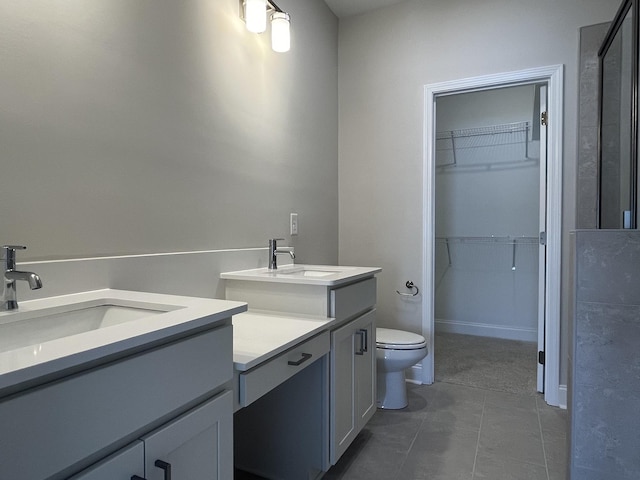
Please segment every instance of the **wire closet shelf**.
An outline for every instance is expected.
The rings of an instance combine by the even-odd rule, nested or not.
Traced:
[[[456,167],[490,168],[498,166],[507,167],[521,166],[523,162],[531,164],[532,159],[530,154],[532,139],[531,123],[527,121],[436,132],[436,167],[441,169]]]
[[[454,248],[458,249],[466,246],[471,247],[477,246],[482,248],[482,250],[469,251],[470,257],[467,258],[473,262],[488,262],[501,264],[506,267],[505,262],[510,261],[510,269],[516,272],[518,256],[518,250],[525,249],[522,253],[537,254],[537,248],[532,248],[539,246],[539,238],[532,236],[453,236],[439,237],[435,237],[436,243],[445,247],[447,256],[448,266],[453,266],[455,262],[453,253]],[[496,252],[495,247],[507,247],[509,248],[508,261],[506,256],[507,251],[500,249],[501,253]]]

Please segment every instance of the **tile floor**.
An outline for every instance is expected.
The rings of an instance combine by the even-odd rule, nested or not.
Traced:
[[[379,409],[337,464],[326,473],[324,480],[563,480],[566,476],[566,437],[567,411],[546,405],[541,394],[535,392],[535,368],[536,348],[518,342],[452,334],[436,334],[436,382],[432,385],[407,384],[409,404],[406,409],[394,411]],[[256,480],[261,478],[248,475],[240,478]]]
[[[428,386],[409,385],[409,407],[397,411],[379,410],[338,463],[323,478],[329,480],[427,480],[473,480],[480,479],[503,480],[560,480],[565,478],[566,432],[566,411],[547,406],[541,396],[521,395],[441,382]]]

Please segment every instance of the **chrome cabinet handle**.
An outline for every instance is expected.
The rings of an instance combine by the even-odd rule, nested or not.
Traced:
[[[156,460],[154,464],[157,467],[163,470],[164,470],[164,480],[171,480],[171,464],[167,462],[160,460]]]
[[[288,365],[294,366],[298,366],[312,357],[312,354],[305,353],[301,353],[302,357],[299,360],[295,361],[288,361]]]

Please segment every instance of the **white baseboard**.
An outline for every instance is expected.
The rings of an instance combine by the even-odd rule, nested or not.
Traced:
[[[567,385],[561,385],[563,384],[559,385],[558,394],[559,407],[562,409],[567,409]]]
[[[531,342],[537,342],[537,329],[487,324],[475,323],[451,320],[435,319],[435,328],[436,332],[454,333],[481,336]]]
[[[422,379],[422,366],[420,363],[411,367],[405,371],[406,381],[410,383],[417,384],[423,384]],[[559,385],[558,398],[559,396],[559,408],[567,410],[567,385]]]
[[[418,384],[422,384],[422,366],[420,362],[405,371],[405,375],[406,381],[411,383]]]

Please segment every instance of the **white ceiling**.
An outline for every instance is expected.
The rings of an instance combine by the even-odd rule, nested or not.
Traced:
[[[405,0],[325,0],[326,3],[334,13],[334,14],[340,18],[363,13],[369,11],[382,7],[398,3]]]

